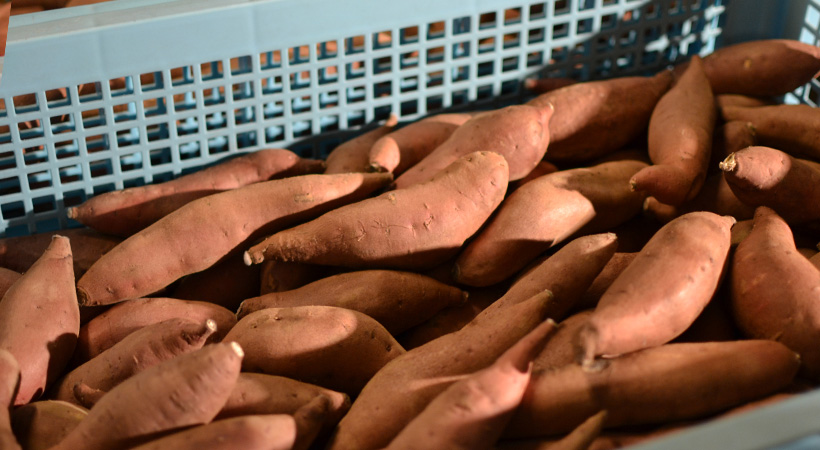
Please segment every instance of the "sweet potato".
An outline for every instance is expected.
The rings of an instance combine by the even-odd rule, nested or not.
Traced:
[[[768,106],[776,103],[772,98],[751,96],[739,94],[715,94],[715,100],[718,107],[720,109],[727,106],[740,106],[749,107]]]
[[[588,320],[593,310],[585,310],[570,316],[560,321],[556,332],[533,360],[533,371],[540,372],[556,369],[576,362],[572,344],[578,331]]]
[[[713,91],[717,94],[742,94],[752,96],[777,96],[785,94],[810,81],[820,70],[820,49],[813,45],[794,40],[780,39],[771,39],[745,42],[720,48],[704,58],[703,65]]]
[[[6,350],[0,349],[0,449],[19,450],[20,446],[12,430],[10,414],[12,406],[16,397],[21,375],[20,368],[14,356]]]
[[[576,304],[574,310],[584,310],[594,308],[603,294],[620,274],[632,261],[637,256],[637,252],[616,252],[609,260],[592,282],[589,287]]]
[[[706,212],[695,212],[681,216],[665,225],[646,245],[603,295],[586,325],[578,331],[576,343],[577,359],[587,368],[592,367],[597,357],[618,355],[666,343],[678,336],[692,324],[712,297],[722,276],[730,245],[730,228],[736,222],[733,218]]]
[[[334,274],[334,268],[327,266],[323,266],[300,263],[266,260],[260,266],[260,291],[259,295],[263,295],[274,292],[281,292],[296,289],[323,278],[325,278]]]
[[[549,123],[550,137],[549,148],[545,156],[548,161],[563,162],[582,162],[601,157],[621,148],[645,131],[655,105],[668,89],[672,81],[671,73],[664,71],[652,77],[621,77],[608,80],[578,83],[543,94],[528,102],[528,104],[543,106],[550,103],[555,107],[555,113]]]
[[[473,115],[468,113],[452,113],[435,115],[409,124],[378,139],[372,146],[369,153],[369,163],[372,170],[380,172],[390,172],[397,176],[401,174],[420,161],[449,138],[452,133],[460,126],[469,120]]]
[[[329,174],[356,172],[367,172],[370,168],[370,151],[376,141],[388,134],[392,132],[393,128],[398,122],[398,117],[392,113],[384,124],[374,129],[360,135],[343,143],[330,152],[326,159],[326,168],[324,173]]]
[[[357,394],[369,379],[388,362],[406,352],[383,327],[373,319],[359,312],[331,306],[300,306],[288,308],[269,308],[252,313],[242,318],[225,337],[225,341],[236,341],[245,349],[246,355],[243,364],[243,371],[283,376],[353,395]],[[270,342],[280,342],[284,344],[272,346]]]
[[[820,352],[815,345],[820,333],[820,271],[796,250],[792,233],[787,223],[770,208],[758,207],[755,212],[754,225],[750,233],[738,246],[732,259],[731,270],[731,291],[732,307],[735,319],[742,332],[748,337],[777,340],[799,354],[802,362],[801,373],[816,382],[820,377]]]
[[[246,251],[246,264],[259,263],[266,259],[270,259],[363,268],[372,267],[403,269],[416,269],[431,268],[455,255],[466,240],[476,232],[502,201],[508,182],[508,164],[502,155],[490,152],[477,152],[462,157],[429,181],[407,188],[385,193],[380,196],[336,209],[310,222],[277,233]]]
[[[121,238],[103,234],[89,228],[77,228],[62,230],[58,233],[70,239],[72,250],[72,258],[75,278],[79,278],[95,262],[103,255],[121,242]],[[37,233],[29,235],[0,239],[0,266],[22,273],[26,272],[43,253],[51,243],[54,233]]]
[[[529,182],[546,175],[559,171],[559,168],[550,162],[542,160],[527,176],[519,180],[510,183],[508,187],[508,195],[523,185]]]
[[[569,432],[589,416],[603,409],[608,411],[605,427],[660,423],[702,417],[776,392],[784,388],[792,381],[799,367],[799,357],[782,344],[767,340],[745,340],[731,342],[670,344],[638,351],[610,360],[601,371],[590,372],[574,364],[556,370],[534,373],[524,399],[504,433],[505,437],[523,437],[546,436]]]
[[[188,275],[178,281],[168,295],[176,299],[205,301],[219,305],[231,311],[236,311],[243,300],[260,295],[261,267],[247,267],[244,263],[243,248],[226,255],[223,259],[206,270]]]
[[[221,450],[241,449],[246,450],[291,450],[296,440],[297,431],[296,422],[292,416],[283,414],[276,415],[250,415],[216,421],[174,433],[168,436],[132,448],[132,450],[163,450],[167,449],[182,450],[200,450],[204,449]]]
[[[816,267],[820,270],[820,253],[817,253],[808,260]]]
[[[75,291],[71,249],[68,238],[56,235],[47,249],[32,267],[10,287],[0,302],[0,348],[9,351],[18,362],[21,373],[20,387],[14,402],[15,405],[22,405],[38,398],[52,382],[56,380],[67,365],[75,348],[80,326],[80,318]]]
[[[644,191],[664,203],[677,206],[697,195],[706,176],[716,116],[716,108],[713,95],[699,57],[694,55],[686,69],[658,102],[649,121],[648,136],[648,149],[653,165],[642,170],[633,176],[629,183],[634,190]]]
[[[779,150],[761,146],[755,146],[733,153],[722,162],[720,167],[724,172],[724,176],[734,194],[743,202],[752,206],[766,206],[774,210],[791,225],[811,224],[820,221],[820,164],[807,160],[795,158]]]
[[[307,450],[311,448],[319,447],[317,439],[322,433],[323,426],[328,423],[328,416],[332,414],[330,399],[322,395],[319,395],[295,412],[293,416],[295,420],[297,428],[297,434],[296,441],[291,448],[294,450]]]
[[[272,232],[310,219],[341,205],[364,198],[390,181],[391,174],[339,174],[335,175],[307,175],[258,183],[204,197],[187,204],[125,240],[97,261],[77,283],[78,299],[82,305],[103,305],[150,295],[182,277],[208,268],[235,249]]]
[[[30,403],[16,408],[11,417],[14,433],[23,448],[27,450],[44,450],[49,449],[56,445],[78,425],[88,414],[88,410],[74,404],[57,400],[44,400]]]
[[[543,321],[551,293],[546,291],[488,317],[483,312],[461,330],[448,334],[410,351],[387,364],[370,379],[336,429],[328,449],[368,449],[383,448],[416,416],[436,397],[459,378],[489,366],[504,352]],[[376,416],[380,417],[379,422],[372,419]]]
[[[422,441],[428,448],[466,449],[492,449],[510,418],[514,409],[518,406],[529,382],[532,366],[532,360],[550,336],[554,333],[555,323],[548,319],[507,350],[490,366],[460,379],[431,401],[387,446],[387,450],[416,449]]]
[[[161,183],[118,190],[95,196],[78,206],[67,209],[68,217],[103,233],[124,237],[132,235],[193,200],[213,194],[272,179],[320,172],[324,168],[321,161],[301,158],[291,151],[282,149],[267,149],[243,155],[178,178]]]
[[[485,286],[497,283],[513,275],[544,251],[562,242],[576,233],[587,234],[602,232],[626,221],[640,213],[645,196],[641,193],[630,190],[628,183],[633,174],[648,166],[641,162],[629,160],[602,164],[594,167],[565,170],[546,175],[523,186],[506,199],[486,225],[459,255],[454,271],[456,282],[474,286]]]
[[[549,92],[578,83],[578,81],[572,78],[556,77],[558,78],[528,78],[524,80],[524,88],[537,93],[544,93]]]
[[[317,397],[322,396],[328,399],[329,403],[325,418],[328,429],[332,428],[350,408],[351,399],[348,395],[318,386],[279,376],[255,373],[241,373],[230,396],[216,418],[220,419],[246,415],[269,414],[294,414],[303,406],[308,404]]]
[[[699,211],[706,211],[721,215],[731,216],[738,220],[748,220],[754,215],[754,207],[742,202],[734,193],[722,173],[717,173],[707,176],[699,192],[693,199],[684,202],[678,206],[663,204],[653,197],[647,197],[643,207],[645,212],[660,222],[667,223],[675,218],[687,213]]]
[[[117,304],[84,325],[80,329],[74,359],[74,363],[82,363],[95,357],[133,332],[150,325],[176,318],[202,323],[210,319],[216,322],[216,331],[209,337],[208,342],[219,342],[236,323],[236,318],[233,312],[212,303],[165,298],[144,298]]]
[[[477,151],[498,153],[506,159],[509,167],[509,180],[514,181],[522,178],[532,171],[543,157],[550,142],[549,121],[553,114],[553,108],[549,105],[540,106],[514,105],[502,109],[476,114],[452,133],[448,139],[415,165],[408,169],[395,180],[395,188],[402,189],[430,180],[453,163],[466,155]]]
[[[54,384],[50,398],[74,403],[78,403],[73,394],[74,385],[80,383],[106,392],[133,375],[179,355],[199,349],[205,344],[206,339],[216,331],[216,322],[210,320],[199,322],[177,318],[144,327],[130,334],[107,350],[67,374]]]
[[[740,120],[733,120],[725,123],[714,130],[712,148],[709,166],[709,171],[714,173],[718,168],[718,164],[730,154],[748,147],[758,145],[757,131],[755,127],[751,122]]]
[[[467,299],[467,293],[457,288],[440,283],[431,278],[416,273],[385,270],[370,270],[345,273],[323,279],[291,291],[267,294],[263,296],[246,299],[236,314],[240,318],[259,309],[314,305],[333,306],[355,310],[370,316],[381,324],[391,335],[395,336],[404,331],[427,320],[444,307],[461,304]]]
[[[723,283],[701,313],[688,329],[671,342],[707,342],[730,341],[738,340],[743,338],[736,324],[731,311],[728,283]]]
[[[607,412],[603,410],[590,417],[565,436],[559,439],[540,438],[523,440],[508,440],[500,442],[496,449],[499,450],[592,450],[592,446],[601,433]],[[607,447],[594,447],[599,450]],[[619,448],[619,446],[612,446],[611,448]]]
[[[58,444],[53,450],[84,448],[89,450],[131,447],[157,433],[182,427],[209,423],[224,405],[232,390],[239,374],[243,355],[241,347],[235,342],[214,344],[164,362],[132,377],[105,394],[89,413],[87,417]]]
[[[23,275],[13,270],[0,267],[0,299],[4,295],[9,288]]]
[[[804,104],[796,105],[785,104],[760,107],[729,106],[722,108],[721,113],[724,119],[728,121],[741,121],[750,123],[754,128],[757,143],[762,146],[771,147],[785,152],[795,157],[809,159],[815,161],[820,161],[820,113],[817,108]]]

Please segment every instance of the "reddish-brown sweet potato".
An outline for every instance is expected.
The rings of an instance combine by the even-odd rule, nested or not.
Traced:
[[[16,397],[21,375],[19,366],[14,356],[6,350],[0,349],[0,449],[19,450],[20,446],[17,441],[13,432],[10,415],[12,406]]]
[[[385,329],[373,319],[359,312],[331,306],[300,306],[288,308],[269,308],[252,313],[241,319],[225,337],[225,341],[237,341],[245,350],[243,371],[283,376],[310,383],[349,394],[356,395],[372,376],[387,363],[406,352]],[[270,346],[271,341],[283,344]]]
[[[78,299],[82,305],[103,305],[150,295],[182,277],[206,269],[236,249],[265,235],[310,219],[341,205],[364,198],[387,184],[393,177],[389,174],[339,174],[335,175],[307,175],[258,183],[219,193],[190,202],[124,241],[98,260],[77,283]]]
[[[815,161],[820,161],[820,112],[817,108],[807,105],[783,105],[756,107],[726,106],[722,108],[721,113],[724,119],[728,121],[741,121],[750,123],[754,127],[756,140],[760,145],[778,149],[796,157],[809,159]]]
[[[654,107],[670,85],[673,77],[667,70],[652,77],[624,77],[579,83],[549,92],[531,100],[528,104],[544,106],[550,103],[554,106],[555,112],[549,123],[550,135],[549,148],[544,158],[550,161],[582,162],[601,157],[621,148],[645,131]]]
[[[601,371],[589,372],[574,364],[558,369],[534,374],[525,397],[505,432],[506,437],[545,436],[568,432],[597,411],[608,410],[605,427],[658,423],[702,417],[769,395],[784,388],[792,381],[799,367],[799,357],[782,344],[767,340],[746,340],[730,342],[670,344],[635,352],[609,361]]]
[[[751,122],[740,120],[733,120],[725,123],[714,130],[712,148],[709,166],[709,172],[712,173],[718,170],[718,164],[730,154],[751,146],[758,145],[758,140],[755,126]]]
[[[88,409],[67,402],[56,400],[44,400],[30,403],[16,408],[12,415],[12,427],[17,438],[23,448],[27,450],[44,450],[49,449],[56,445],[75,428],[88,415]]]
[[[820,219],[820,164],[807,160],[797,159],[781,151],[767,147],[755,146],[733,153],[722,162],[720,166],[731,189],[738,199],[751,206],[766,206],[774,210],[791,225],[816,224]]]
[[[417,269],[430,268],[442,263],[456,254],[465,241],[476,232],[502,201],[508,182],[508,164],[502,155],[490,152],[477,152],[462,157],[429,181],[407,188],[385,193],[380,196],[336,209],[312,221],[277,233],[249,249],[244,257],[247,264],[258,263],[270,259],[352,267],[374,267],[404,269]]]
[[[21,405],[37,399],[60,374],[67,365],[75,348],[80,326],[80,318],[75,289],[71,247],[68,238],[56,235],[47,249],[32,267],[10,287],[0,302],[0,348],[9,351],[17,360],[21,373],[20,386],[14,404]]]
[[[695,320],[714,294],[722,276],[730,245],[730,228],[736,222],[733,218],[706,212],[696,212],[684,215],[668,223],[655,235],[601,297],[595,310],[586,325],[578,331],[576,344],[578,360],[586,367],[592,367],[597,357],[619,355],[668,342],[686,330]]]
[[[398,117],[394,114],[391,114],[387,121],[382,125],[361,135],[347,141],[343,143],[330,152],[326,159],[326,168],[324,173],[329,174],[357,172],[367,172],[370,168],[370,152],[375,142],[386,135],[391,132],[398,121]]]
[[[713,95],[699,57],[695,56],[690,61],[685,71],[676,79],[674,84],[658,102],[649,121],[648,138],[648,149],[653,165],[638,172],[629,182],[633,189],[642,191],[664,203],[672,205],[679,205],[697,195],[706,176],[716,116],[716,108]]]
[[[266,149],[221,162],[205,169],[162,183],[118,190],[92,197],[81,205],[67,210],[68,217],[101,232],[117,236],[127,237],[139,231],[187,203],[199,198],[219,192],[233,189],[270,179],[321,172],[324,164],[320,161],[301,158],[291,151],[282,149]]]
[[[722,173],[708,175],[698,194],[692,199],[677,206],[663,204],[653,197],[648,197],[644,203],[644,212],[661,222],[666,223],[684,214],[699,211],[706,211],[721,215],[733,216],[737,221],[750,219],[754,213],[754,207],[740,201],[734,193]]]
[[[731,264],[731,296],[734,316],[738,325],[746,336],[753,338],[774,339],[784,344],[800,355],[802,363],[802,373],[816,382],[820,377],[820,350],[815,343],[820,337],[820,271],[795,249],[793,234],[787,223],[770,208],[760,207],[756,210],[753,228],[747,237],[738,245]]]
[[[474,114],[462,113],[454,113],[452,114],[440,114],[411,123],[377,140],[370,149],[369,158],[369,163],[372,170],[390,172],[397,176],[401,174],[420,161],[449,138],[452,133],[471,118]]]
[[[259,295],[263,295],[274,292],[281,292],[296,289],[318,280],[333,275],[339,269],[328,266],[323,266],[301,263],[266,260],[260,266],[260,284]]]
[[[461,304],[467,299],[467,293],[457,288],[443,284],[431,278],[416,273],[385,270],[368,270],[351,272],[328,277],[291,291],[267,294],[263,296],[248,299],[243,302],[237,314],[240,319],[248,314],[261,309],[314,305],[333,306],[355,310],[370,316],[377,321],[394,336],[428,319],[444,307]]]
[[[134,448],[131,450],[200,450],[204,449],[215,450],[230,450],[234,449],[251,450],[290,450],[294,448],[297,432],[296,422],[291,415],[280,414],[276,415],[251,415],[232,418],[216,421],[174,433],[168,436],[154,440]]]
[[[526,184],[506,198],[489,222],[466,247],[455,262],[454,277],[457,282],[473,286],[486,286],[500,282],[516,273],[543,252],[579,232],[583,234],[598,233],[609,229],[626,221],[640,213],[645,196],[641,193],[630,190],[628,182],[634,174],[648,165],[639,161],[628,160],[601,164],[593,167],[565,170],[550,174]]]
[[[574,309],[579,311],[594,308],[603,294],[621,273],[632,261],[637,256],[637,252],[616,252],[609,260],[592,282],[586,292],[582,295]]]
[[[72,250],[72,258],[75,278],[79,278],[95,262],[103,255],[120,243],[122,239],[117,237],[106,235],[88,228],[76,228],[59,231],[59,234],[70,239]],[[0,239],[0,266],[22,273],[26,272],[43,253],[50,244],[55,233],[38,233],[30,235]]]
[[[158,433],[183,427],[202,424],[212,421],[229,397],[239,375],[243,354],[241,347],[235,342],[210,345],[157,365],[130,378],[105,394],[89,413],[87,417],[56,446],[54,450],[126,448],[136,445]]]
[[[540,106],[514,105],[502,109],[480,113],[471,118],[452,133],[450,137],[423,159],[406,171],[395,180],[395,188],[402,189],[430,180],[453,163],[466,155],[479,151],[499,153],[506,159],[509,167],[509,180],[518,180],[530,173],[542,159],[550,142],[549,121],[553,114],[553,108],[549,105]]]

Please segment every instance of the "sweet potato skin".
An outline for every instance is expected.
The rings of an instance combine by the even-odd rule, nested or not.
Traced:
[[[728,121],[741,121],[749,123],[754,128],[756,141],[759,145],[778,149],[796,157],[819,161],[820,155],[820,113],[816,108],[809,105],[790,105],[785,104],[757,107],[726,106],[721,109],[721,116]]]
[[[376,141],[383,137],[392,131],[398,120],[396,114],[391,114],[388,120],[382,125],[377,127],[343,143],[330,152],[326,159],[326,168],[324,173],[329,174],[333,174],[353,172],[367,172],[370,168],[370,151]]]
[[[75,278],[79,278],[95,262],[103,255],[120,243],[123,239],[113,236],[104,234],[88,228],[74,228],[60,231],[60,235],[69,238],[72,248],[72,259]],[[28,236],[20,236],[0,239],[0,266],[22,273],[26,272],[43,253],[50,244],[54,233],[36,233]]]
[[[74,404],[58,400],[40,400],[19,407],[14,410],[12,417],[12,428],[23,448],[30,450],[43,450],[48,449],[56,445],[69,433],[87,416],[88,410]]]
[[[10,287],[0,302],[0,348],[9,351],[16,359],[21,370],[20,388],[14,401],[14,405],[22,405],[38,398],[59,376],[70,360],[76,344],[80,326],[80,316],[74,286],[74,278],[71,247],[68,238],[56,235],[47,249],[32,267]],[[43,322],[44,317],[50,318],[48,322]]]
[[[738,246],[731,263],[731,303],[735,320],[745,336],[750,338],[773,339],[782,343],[800,355],[802,363],[801,373],[816,382],[820,379],[820,354],[815,344],[820,335],[820,271],[795,248],[793,234],[787,223],[769,207],[758,207],[755,214],[754,225],[748,236]]]
[[[162,450],[166,449],[187,450],[199,450],[205,448],[216,450],[244,449],[249,450],[291,450],[296,440],[297,429],[294,417],[284,414],[276,415],[250,415],[216,421],[196,427],[174,433],[170,435],[133,448],[133,450]]]
[[[0,448],[12,450],[18,450],[21,448],[13,432],[12,427],[10,414],[13,403],[16,396],[20,380],[20,368],[14,356],[6,350],[0,349]]]
[[[421,269],[434,267],[456,254],[466,240],[476,232],[502,200],[508,183],[509,167],[503,156],[490,152],[475,152],[459,159],[428,182],[385,193],[379,196],[333,210],[312,221],[277,233],[249,249],[245,254],[247,264],[258,263],[270,259],[359,268]]]

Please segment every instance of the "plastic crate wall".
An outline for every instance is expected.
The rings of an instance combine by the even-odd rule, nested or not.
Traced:
[[[451,108],[480,108],[521,99],[521,80],[534,76],[560,76],[586,80],[653,72],[695,53],[706,54],[714,50],[726,9],[727,0],[564,0],[542,1],[502,0],[429,0],[391,4],[366,0],[344,2],[344,7],[363,16],[351,23],[341,11],[332,28],[316,18],[341,7],[330,0],[297,1],[151,0],[151,4],[123,0],[96,6],[12,18],[0,100],[0,235],[15,235],[56,230],[76,225],[65,217],[65,209],[105,191],[167,180],[235,154],[270,147],[289,148],[305,156],[322,157],[343,140],[395,112],[403,122]]]

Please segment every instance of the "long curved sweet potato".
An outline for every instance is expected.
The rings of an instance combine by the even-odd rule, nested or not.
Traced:
[[[372,376],[387,363],[405,353],[399,343],[375,320],[359,312],[337,307],[323,306],[301,306],[286,308],[270,308],[254,312],[241,319],[225,337],[225,341],[237,341],[245,350],[243,371],[283,376],[353,395],[357,394]],[[271,342],[289,343],[287,345],[270,345]]]
[[[474,114],[464,113],[452,113],[432,116],[409,124],[382,137],[374,143],[370,150],[369,157],[369,163],[372,170],[390,172],[397,176],[401,174],[420,161],[436,148],[448,139],[453,132],[471,118]]]
[[[722,276],[730,245],[730,228],[736,222],[733,218],[706,212],[695,212],[681,216],[665,225],[646,245],[603,295],[586,325],[578,331],[576,344],[578,360],[586,367],[592,367],[597,357],[605,355],[615,356],[668,342],[686,330],[698,316],[712,297]]]
[[[386,450],[415,449],[422,443],[430,448],[465,449],[492,449],[523,396],[530,378],[533,358],[554,332],[556,324],[549,319],[541,324],[502,354],[492,365],[457,381],[440,394],[391,441]]]
[[[465,241],[476,232],[501,202],[507,187],[509,171],[507,161],[500,154],[489,152],[476,152],[460,158],[430,181],[394,191],[333,210],[310,222],[277,233],[249,249],[245,256],[246,264],[259,263],[266,259],[270,259],[352,267],[375,267],[401,269],[430,268],[442,263],[456,254]]]
[[[201,323],[212,320],[216,323],[216,331],[209,337],[208,342],[219,342],[236,323],[237,319],[233,312],[222,307],[208,302],[191,301],[168,298],[146,298],[133,300],[115,305],[84,325],[80,329],[73,361],[78,364],[93,358],[134,332],[144,327],[172,319],[185,319]]]
[[[12,450],[20,450],[20,446],[12,430],[11,417],[10,415],[12,406],[16,397],[20,381],[20,368],[14,356],[8,351],[0,349],[0,448]]]
[[[754,146],[731,154],[720,165],[726,180],[733,192],[742,202],[752,206],[766,206],[774,210],[791,225],[813,224],[820,221],[820,164],[812,161],[795,158],[779,150],[761,146]]]
[[[78,299],[82,305],[102,305],[150,295],[183,276],[206,269],[240,246],[254,239],[314,217],[343,204],[363,199],[392,180],[391,174],[338,174],[334,175],[306,175],[252,184],[241,188],[219,193],[190,202],[124,241],[97,261],[77,283]]]
[[[57,379],[70,360],[76,346],[80,325],[80,316],[74,286],[72,255],[68,237],[54,236],[50,245],[29,270],[12,285],[0,301],[0,348],[9,351],[17,360],[21,373],[20,387],[13,404],[22,405],[36,399]]]
[[[603,232],[630,219],[640,213],[646,195],[631,190],[628,183],[631,177],[648,165],[638,161],[627,160],[600,164],[596,166],[559,171],[542,177],[523,186],[507,197],[487,224],[459,255],[454,271],[455,281],[472,286],[486,286],[497,283],[513,275],[543,252],[577,233],[586,234]]]
[[[815,107],[803,104],[799,105],[782,104],[778,105],[755,107],[727,106],[720,109],[724,120],[749,122],[754,128],[756,139],[759,145],[775,148],[796,157],[820,161],[820,111]]]
[[[27,450],[47,450],[56,445],[70,433],[88,414],[88,409],[67,402],[56,400],[42,400],[29,403],[15,409],[11,417],[14,433],[23,448]],[[5,449],[14,447],[1,447]]]
[[[509,180],[513,181],[524,177],[535,168],[546,152],[550,141],[549,123],[553,113],[551,105],[540,106],[515,105],[500,109],[477,114],[454,131],[448,139],[420,161],[406,171],[395,180],[395,188],[402,189],[430,180],[453,163],[464,156],[477,151],[498,153],[506,159],[509,167]]]
[[[799,367],[799,357],[781,343],[767,340],[745,340],[733,342],[669,344],[639,351],[613,359],[600,371],[590,372],[577,365],[534,374],[524,399],[504,433],[504,437],[523,437],[546,436],[569,432],[588,417],[603,409],[608,411],[605,427],[658,423],[702,417],[776,392],[786,387],[793,379]]]
[[[581,162],[601,157],[621,148],[644,132],[656,103],[668,89],[672,80],[671,72],[664,71],[652,77],[621,77],[608,80],[578,83],[543,94],[528,102],[528,104],[543,106],[551,102],[556,111],[549,122],[550,142],[545,158],[550,161]]]
[[[712,137],[717,113],[713,95],[699,57],[694,55],[686,69],[676,80],[673,86],[661,97],[652,113],[648,131],[648,149],[653,165],[639,172],[629,181],[633,189],[647,192],[651,196],[666,204],[679,205],[697,195],[706,176],[712,141]]]
[[[382,125],[376,128],[343,143],[330,152],[326,159],[326,168],[324,173],[329,174],[357,172],[367,172],[370,168],[370,151],[376,141],[388,134],[392,132],[393,128],[398,122],[398,118],[395,114],[391,114],[387,121]]]
[[[387,364],[370,379],[338,426],[329,444],[328,449],[370,449],[383,448],[416,416],[439,394],[458,379],[489,366],[504,352],[543,321],[551,293],[546,291],[489,317],[483,313],[462,329],[442,337],[410,351]],[[376,414],[383,420],[373,421]]]
[[[139,231],[187,203],[199,198],[219,192],[233,189],[270,179],[321,172],[324,166],[322,161],[301,158],[291,151],[282,149],[266,149],[221,162],[205,169],[163,183],[123,189],[95,196],[78,206],[67,209],[68,217],[101,232],[117,236],[127,237]]]
[[[243,354],[241,347],[235,342],[214,344],[164,362],[134,376],[117,386],[101,398],[83,421],[56,446],[53,450],[85,449],[90,450],[132,447],[158,433],[183,427],[208,423],[214,418],[225,403],[235,384],[240,371]]]
[[[820,70],[820,49],[813,45],[794,40],[780,39],[771,39],[745,42],[720,48],[704,58],[703,65],[713,91],[717,94],[729,93],[756,96],[777,96],[785,94],[809,82]]]
[[[210,319],[204,322],[198,322],[187,319],[171,319],[156,324],[147,326],[130,334],[107,350],[65,375],[53,385],[50,398],[78,404],[73,391],[75,384],[83,383],[90,387],[104,391],[108,391],[131,376],[172,358],[201,348],[205,343],[206,339],[216,331],[216,322]]]
[[[787,223],[770,208],[758,207],[755,214],[753,230],[738,246],[733,257],[731,267],[731,290],[732,308],[736,322],[747,337],[777,340],[799,354],[802,362],[801,372],[815,382],[820,379],[820,349],[815,345],[820,336],[820,271],[807,259],[796,251],[792,232]]]

